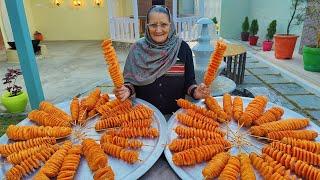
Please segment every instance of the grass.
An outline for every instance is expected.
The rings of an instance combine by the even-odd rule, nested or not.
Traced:
[[[21,121],[26,118],[26,115],[12,115],[8,114],[4,115],[0,114],[0,136],[4,135],[8,126],[14,124],[14,125],[19,123]]]

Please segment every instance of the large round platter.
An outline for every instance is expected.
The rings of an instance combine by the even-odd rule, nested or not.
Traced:
[[[202,170],[207,163],[203,163],[192,166],[177,166],[173,163],[172,158],[172,154],[167,145],[165,152],[164,151],[167,160],[172,168],[177,174],[180,178],[185,180],[188,179],[204,179],[202,174]],[[244,146],[241,150],[241,152],[248,153],[252,152],[256,152],[257,154],[261,154],[261,148],[269,141],[263,140],[258,140],[257,138],[249,136],[249,132],[247,132],[248,128],[241,127],[239,132],[246,133],[245,138],[249,140],[253,145]],[[173,129],[180,124],[176,119],[176,114],[184,111],[183,109],[179,109],[176,113],[172,115],[168,122],[168,129],[167,142],[170,143],[173,139],[177,138],[177,135]],[[229,140],[233,137],[230,131],[236,132],[238,129],[238,124],[233,119],[228,125],[224,124],[220,124],[220,128],[228,134],[224,137]],[[281,119],[292,118],[303,118],[303,116],[289,109],[282,107],[284,110],[284,114]],[[310,121],[310,124],[304,129],[314,130],[320,133],[320,129],[317,125]],[[252,100],[252,98],[248,98],[242,97],[244,109]],[[237,147],[233,147],[229,150],[232,155],[236,155],[239,153],[239,149]],[[223,102],[222,97],[214,97],[222,108]],[[281,107],[272,103],[267,103],[266,109],[276,106]],[[255,172],[257,179],[263,179],[256,170]],[[200,101],[196,104],[204,107],[204,101]],[[316,141],[320,142],[320,137],[316,137]]]
[[[135,104],[143,104],[154,110],[153,122],[152,127],[158,128],[160,136],[158,138],[152,139],[141,138],[140,140],[146,145],[141,148],[139,158],[141,161],[134,164],[128,164],[123,161],[113,157],[108,156],[108,163],[112,168],[115,174],[115,179],[137,179],[150,169],[160,156],[164,149],[166,141],[166,134],[167,128],[166,121],[164,117],[156,107],[145,101],[140,99],[136,99],[132,102]],[[95,117],[87,122],[86,126],[82,128],[82,132],[84,132],[88,137],[99,141],[101,136],[105,132],[96,132],[94,128],[95,123],[98,121],[99,117]],[[76,174],[75,179],[87,179],[85,180],[93,179],[93,175],[89,168],[87,163],[84,157],[82,156],[79,167]],[[0,162],[0,177],[4,177],[6,172],[12,167],[9,163],[5,162],[3,157],[1,157]],[[70,104],[70,101],[64,102],[56,105],[61,109],[70,114],[69,108]],[[4,134],[0,139],[0,144],[7,144],[11,142]],[[21,122],[17,125],[36,125],[27,119],[26,119]],[[66,137],[68,138],[58,140],[58,142],[63,142],[64,140],[71,139],[73,143],[78,144],[80,143],[79,140],[74,139],[71,137]],[[34,172],[34,173],[24,179],[30,179],[34,176],[37,171]],[[73,129],[78,129],[82,127],[80,127],[74,126]]]

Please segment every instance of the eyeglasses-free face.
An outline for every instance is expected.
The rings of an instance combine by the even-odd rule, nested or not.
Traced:
[[[170,29],[170,23],[168,15],[167,15],[163,13],[154,12],[149,15],[149,17],[147,26],[149,30],[150,35],[153,41],[157,43],[162,43],[166,41],[168,37]]]

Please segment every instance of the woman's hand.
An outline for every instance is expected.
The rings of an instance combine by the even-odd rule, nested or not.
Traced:
[[[125,101],[130,95],[130,91],[127,87],[123,85],[123,86],[119,88],[115,88],[113,92],[117,98],[121,100],[121,101]]]
[[[200,83],[202,84],[198,85],[194,92],[193,98],[194,97],[196,99],[203,99],[209,96],[210,96],[210,91],[209,87],[207,87],[204,83]]]

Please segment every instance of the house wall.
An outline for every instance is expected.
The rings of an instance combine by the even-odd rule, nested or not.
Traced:
[[[238,0],[221,0],[221,31],[220,33],[222,37],[227,38],[239,39],[241,31],[241,26],[245,16],[249,17],[250,24],[253,19],[258,19],[259,29],[258,35],[260,44],[265,38],[265,36],[269,24],[273,19],[277,19],[277,33],[286,33],[286,29],[290,18],[290,14],[291,0],[267,0],[269,1],[261,0],[242,0],[240,4]],[[295,34],[301,36],[302,28],[302,24],[298,26],[292,26],[290,33]],[[300,44],[300,37],[296,47]]]
[[[10,41],[14,41],[14,40],[10,23],[9,18],[7,14],[7,12],[5,2],[4,0],[0,0],[0,27],[2,31],[2,37],[4,42],[5,42],[4,44],[6,48],[9,48],[9,46],[6,42]]]
[[[221,3],[221,14],[220,23],[221,21],[220,28],[220,35],[225,38],[239,38],[241,31],[241,22],[244,20],[245,16],[249,16],[250,12],[250,5],[251,1],[249,0],[240,0],[242,1],[236,0],[222,0]]]
[[[97,7],[93,6],[92,1],[85,1],[84,7],[76,8],[71,5],[71,1],[66,1],[59,7],[53,6],[52,1],[34,0],[25,0],[25,5],[26,13],[28,20],[30,32],[32,33],[36,30],[40,32],[44,35],[45,40],[97,40],[107,38],[109,33],[107,4],[105,2],[102,7]]]
[[[249,20],[251,25],[251,23],[252,19],[256,19],[258,20],[259,28],[258,37],[259,35],[259,42],[265,41],[265,37],[269,23],[273,20],[277,20],[277,33],[281,34],[285,34],[287,29],[287,26],[291,16],[290,15],[291,11],[290,6],[291,8],[291,0],[267,0],[269,1],[261,0],[251,0],[250,5]],[[296,25],[292,25],[290,31],[291,34],[295,34],[301,36],[303,25],[302,23],[301,25],[297,26]],[[300,43],[300,39],[299,37],[296,47],[298,47]]]
[[[1,27],[0,29],[0,51],[4,49],[4,40],[2,34]]]

